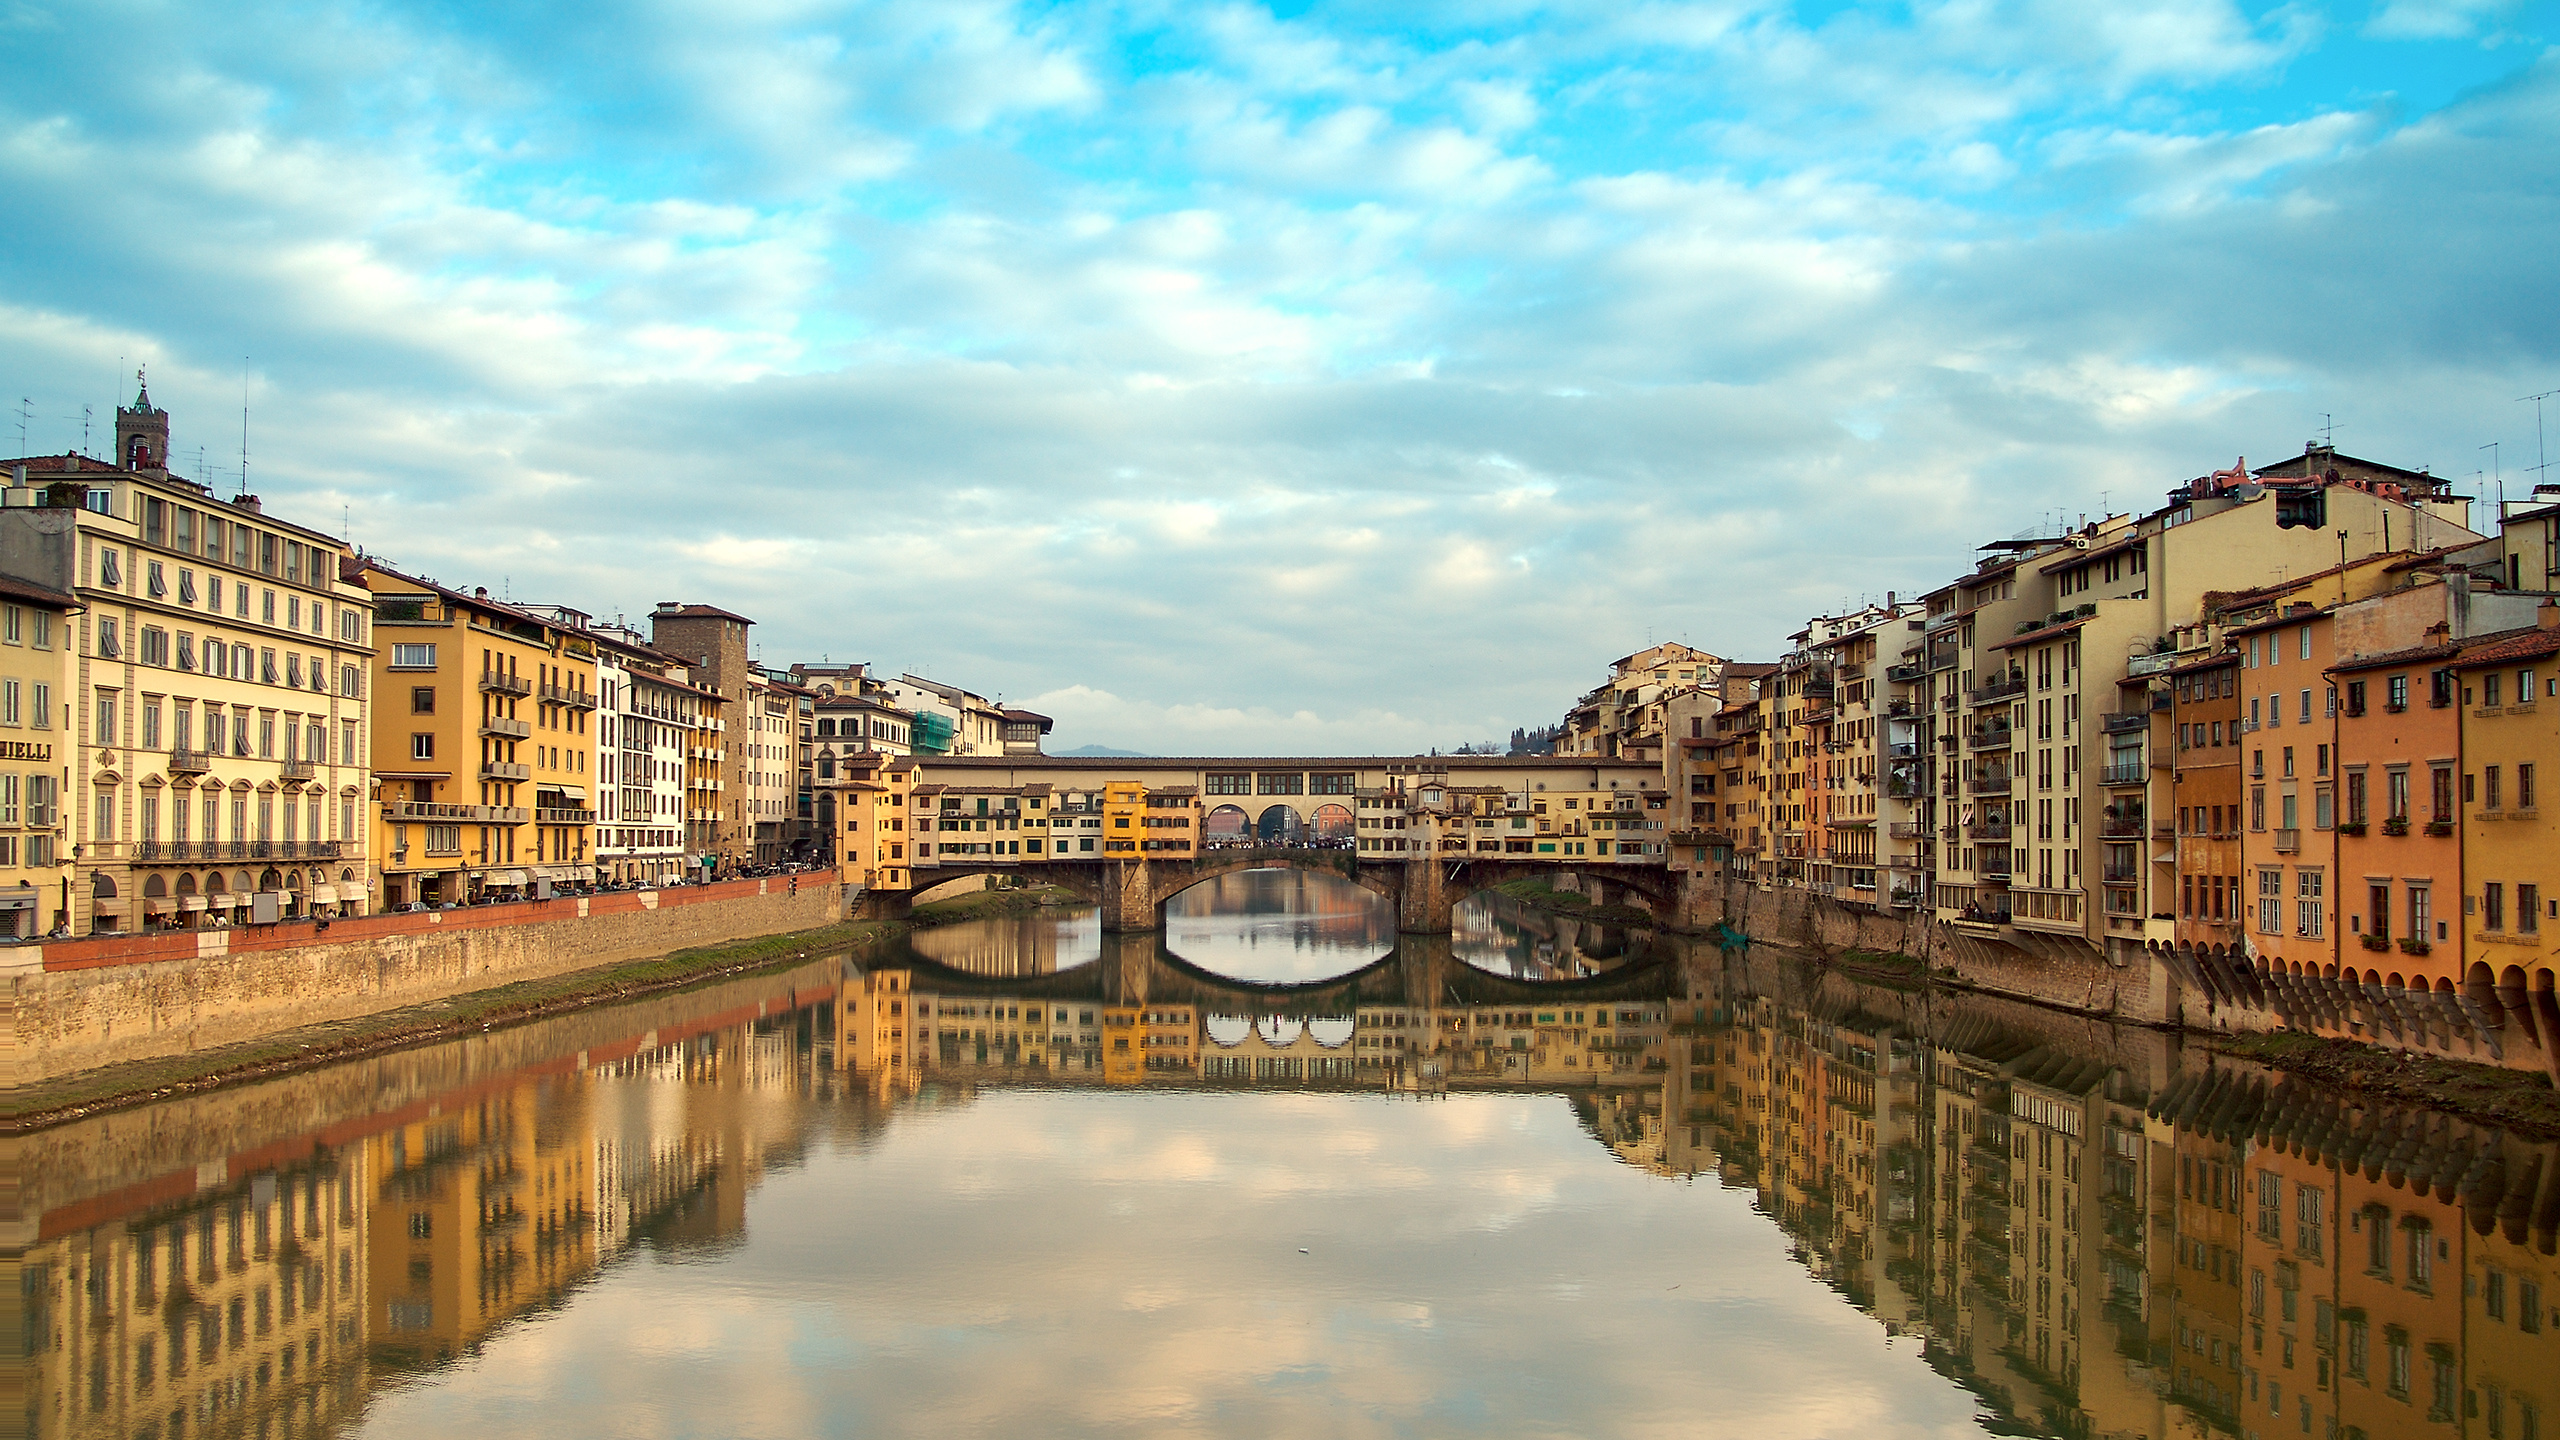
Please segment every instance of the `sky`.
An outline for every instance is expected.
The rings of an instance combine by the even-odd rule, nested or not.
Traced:
[[[269,508],[447,583],[633,617],[670,598],[749,614],[766,664],[824,659],[927,674],[1057,716],[1052,750],[1094,743],[1159,754],[1418,753],[1551,722],[1621,654],[1670,638],[1738,658],[1773,658],[1808,615],[1945,583],[1986,539],[2132,507],[2240,456],[2270,462],[2326,432],[2347,452],[2526,493],[2538,455],[2533,394],[2560,388],[2560,5],[2509,0],[1780,3],[999,4],[960,0],[735,0],[716,6],[0,4],[0,385],[33,453],[109,449],[113,408],[145,365],[181,471],[236,492],[246,397],[249,484]]]

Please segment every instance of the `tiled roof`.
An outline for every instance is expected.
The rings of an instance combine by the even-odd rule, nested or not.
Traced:
[[[2457,662],[2464,667],[2496,664],[2560,654],[2560,631],[2536,628],[2464,649]]]
[[[79,608],[81,603],[75,596],[29,580],[0,575],[0,595],[57,608]]]
[[[2446,643],[2411,647],[2350,657],[2330,666],[2328,673],[2344,673],[2386,668],[2454,657],[2462,648],[2456,644]]]
[[[729,620],[750,625],[756,623],[747,617],[715,606],[699,604],[686,604],[652,611],[652,618],[712,618]]]
[[[2069,620],[2046,625],[1997,643],[1989,648],[2004,649],[2037,643],[2072,632],[2083,626],[2093,617],[2077,616]]]

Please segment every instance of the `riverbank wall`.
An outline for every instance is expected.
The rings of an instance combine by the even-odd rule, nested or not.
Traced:
[[[221,930],[101,937],[0,951],[10,1002],[5,1075],[13,1087],[119,1063],[163,1058],[215,1046],[255,1041],[297,1027],[349,1020],[471,992],[698,947],[818,928],[846,918],[845,888],[819,878],[781,876],[435,912],[383,914],[319,925],[309,921]]]
[[[2205,1037],[2299,1031],[2404,1052],[2548,1074],[2560,1086],[2560,1007],[2547,987],[2413,985],[2288,971],[2259,962],[2243,949],[2203,949],[2123,942],[2100,949],[2077,935],[2042,935],[2022,927],[1950,924],[1921,913],[1905,917],[1853,908],[1808,892],[1729,884],[1711,889],[1693,884],[1683,898],[1682,928],[1730,927],[1758,945],[1830,962],[1855,952],[1917,959],[1935,982],[2104,1020],[2170,1028]]]

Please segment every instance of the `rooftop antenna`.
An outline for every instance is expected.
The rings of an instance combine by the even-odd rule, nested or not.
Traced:
[[[30,397],[21,397],[16,413],[19,423],[20,439],[19,452],[23,457],[27,452],[27,436],[32,402]]]
[[[249,356],[243,355],[243,389],[242,422],[238,493],[248,494],[249,385]]]
[[[93,416],[93,406],[84,402],[81,413],[82,433],[80,452],[85,456],[90,454]]]
[[[2504,518],[2504,505],[2501,450],[2501,442],[2492,442],[2475,448],[2492,450],[2496,504],[2495,517],[2501,523]]]
[[[2542,479],[2550,479],[2550,474],[2544,474],[2552,465],[2552,459],[2542,452],[2542,403],[2554,395],[2560,395],[2560,389],[2547,389],[2540,395],[2519,395],[2516,399],[2516,405],[2522,405],[2530,399],[2534,404],[2534,474],[2541,478],[2533,484],[2542,484]]]
[[[2336,428],[2333,414],[2329,412],[2322,412],[2324,424],[2321,428],[2324,447],[2334,450],[2334,432]]]

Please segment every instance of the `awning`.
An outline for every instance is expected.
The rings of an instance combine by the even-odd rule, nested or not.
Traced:
[[[361,902],[368,899],[369,892],[366,886],[360,883],[340,882],[336,887],[337,898],[343,902]]]
[[[210,909],[228,909],[237,908],[241,902],[240,896],[232,892],[216,892],[204,898]]]
[[[537,793],[555,793],[565,798],[583,803],[587,797],[585,788],[574,785],[545,783],[537,785]]]
[[[172,900],[163,898],[146,898],[143,902],[146,915],[165,915],[174,913],[177,907]]]
[[[179,896],[178,906],[180,910],[190,912],[201,911],[208,909],[206,897],[200,895]]]
[[[483,878],[485,885],[501,887],[522,887],[528,883],[526,872],[522,870],[502,870],[487,872]]]
[[[127,913],[127,902],[121,898],[92,900],[92,913],[107,915],[122,915]]]

